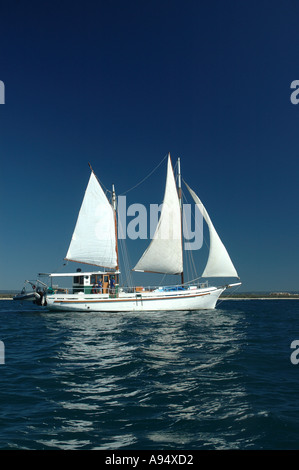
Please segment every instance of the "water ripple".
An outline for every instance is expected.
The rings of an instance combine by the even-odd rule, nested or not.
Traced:
[[[281,331],[290,338],[298,325],[296,316],[287,304],[288,325],[281,323],[280,312],[283,304],[276,305],[251,303],[224,302],[217,311],[128,314],[99,315],[91,313],[40,313],[33,309],[20,312],[8,302],[0,304],[1,324],[1,337],[6,347],[6,364],[0,368],[2,387],[0,391],[2,432],[0,436],[0,449],[190,449],[269,448],[274,439],[276,448],[296,447],[299,436],[299,423],[294,392],[299,384],[291,365],[277,356],[277,350],[285,354]]]

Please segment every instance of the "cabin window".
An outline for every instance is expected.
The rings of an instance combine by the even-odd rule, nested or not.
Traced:
[[[77,284],[83,285],[83,276],[78,276],[74,277],[74,283]]]

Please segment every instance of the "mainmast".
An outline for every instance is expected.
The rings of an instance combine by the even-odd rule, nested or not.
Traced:
[[[116,272],[119,268],[119,264],[118,249],[118,241],[117,226],[116,207],[116,197],[114,183],[112,186],[112,205],[114,212],[115,230],[115,245],[117,261]]]
[[[183,229],[182,224],[183,226],[182,213],[182,198],[181,179],[181,173],[180,162],[180,158],[178,158],[178,192],[179,202],[181,210],[181,228],[182,238],[181,236],[182,244],[182,255],[183,253]],[[184,284],[184,273],[182,270],[181,275],[181,283]]]

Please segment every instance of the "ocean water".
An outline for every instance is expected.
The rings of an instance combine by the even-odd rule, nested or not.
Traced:
[[[5,346],[4,359],[0,365],[0,449],[65,450],[93,449],[112,450],[151,450],[292,449],[299,450],[299,365],[291,362],[291,343],[299,338],[299,300],[223,300],[215,311],[112,314],[47,312],[31,305],[23,306],[11,301],[0,301],[0,339]]]

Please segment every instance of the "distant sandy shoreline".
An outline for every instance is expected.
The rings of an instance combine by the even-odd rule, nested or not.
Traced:
[[[219,300],[232,300],[236,301],[243,300],[299,300],[299,296],[294,297],[290,296],[284,297],[274,297],[276,296],[268,297],[235,297],[231,296],[233,297],[220,297]],[[13,297],[0,297],[0,301],[3,300],[13,300]]]
[[[286,297],[276,297],[272,296],[274,297],[220,297],[219,300],[221,299],[222,300],[299,300],[299,296],[293,297],[290,296]]]

